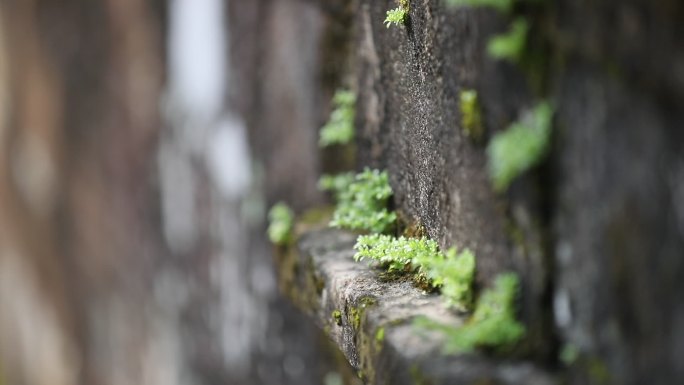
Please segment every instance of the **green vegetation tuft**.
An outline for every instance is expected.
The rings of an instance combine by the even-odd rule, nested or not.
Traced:
[[[325,174],[321,176],[318,182],[318,186],[319,190],[331,192],[337,200],[340,194],[348,189],[350,184],[354,182],[355,176],[354,172],[348,172],[335,175],[329,175]]]
[[[483,134],[483,128],[481,118],[480,108],[478,100],[477,91],[465,89],[460,91],[459,98],[459,102],[461,117],[461,125],[466,135],[474,140],[480,140]]]
[[[355,106],[356,97],[353,92],[345,90],[338,90],[335,94],[332,101],[334,107],[328,122],[320,129],[319,146],[324,147],[336,144],[347,144],[353,140],[354,134],[354,128]]]
[[[409,13],[409,0],[399,0],[399,6],[394,9],[388,10],[386,14],[386,18],[384,22],[388,29],[393,23],[396,27],[402,24],[406,21]]]
[[[292,239],[292,230],[294,218],[294,213],[286,204],[279,202],[272,207],[268,215],[269,219],[268,236],[271,242],[278,245],[284,245],[289,243]]]
[[[515,63],[518,62],[524,50],[526,42],[528,29],[528,22],[523,18],[518,18],[513,23],[510,30],[507,33],[493,37],[488,44],[487,49],[490,56],[497,59],[507,60]]]
[[[549,102],[541,102],[525,115],[522,120],[512,124],[509,128],[495,136],[489,144],[487,150],[489,171],[495,190],[500,191],[506,190],[512,181],[517,177],[537,164],[546,153],[549,146],[551,135],[551,124],[554,111]]]
[[[490,7],[495,9],[503,13],[507,13],[512,9],[513,0],[446,0],[447,5],[457,7],[467,6],[476,7]]]
[[[417,258],[417,262],[435,287],[439,287],[442,295],[446,298],[450,306],[460,310],[464,311],[470,308],[472,303],[472,285],[476,266],[475,257],[471,250],[466,249],[457,254],[456,248],[452,247],[444,253],[444,258],[434,258],[423,261]]]
[[[563,344],[563,346],[559,354],[559,358],[561,362],[563,362],[566,366],[570,366],[574,364],[580,356],[580,352],[578,348],[574,345],[570,343]]]
[[[330,225],[334,227],[368,231],[380,233],[388,230],[396,222],[396,213],[387,211],[387,206],[392,193],[387,172],[382,172],[366,168],[363,172],[355,175],[351,181],[349,177],[345,175],[323,179],[319,184],[332,190],[337,201],[337,205]]]
[[[446,353],[469,352],[478,347],[484,347],[502,350],[512,347],[516,343],[525,335],[525,327],[515,319],[515,302],[519,285],[518,276],[512,273],[498,275],[494,283],[494,287],[484,291],[479,299],[473,315],[465,325],[457,327],[442,324],[424,317],[417,318],[415,323],[418,327],[438,330],[444,333],[446,337],[446,342],[444,349]]]
[[[378,234],[359,236],[354,247],[357,251],[354,257],[357,262],[368,258],[377,261],[384,266],[391,272],[413,272],[427,278],[432,287],[440,288],[442,294],[451,306],[464,311],[469,307],[472,300],[472,283],[475,270],[475,258],[473,253],[468,250],[463,251],[457,255],[455,248],[450,248],[446,253],[442,253],[435,241],[425,238],[409,238]]]
[[[336,325],[341,326],[342,324],[342,315],[341,311],[336,309],[336,310],[333,311],[331,315]]]

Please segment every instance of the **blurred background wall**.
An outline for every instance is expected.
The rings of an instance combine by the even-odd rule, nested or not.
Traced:
[[[266,204],[284,193],[299,208],[322,200],[314,186],[317,175],[316,132],[320,121],[317,44],[325,22],[322,14],[309,4],[295,1],[145,0],[9,0],[0,2],[0,385],[43,384],[321,384],[326,374],[335,381],[329,352],[318,330],[279,296],[263,231]],[[239,112],[250,111],[251,126],[261,130],[248,132]],[[236,47],[229,56],[229,42]],[[257,59],[269,66],[256,66]]]

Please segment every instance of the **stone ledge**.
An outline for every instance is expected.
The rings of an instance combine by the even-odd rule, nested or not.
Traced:
[[[337,345],[365,382],[369,384],[497,384],[544,385],[557,383],[553,377],[527,362],[499,360],[477,354],[444,356],[440,351],[439,334],[418,334],[411,323],[414,316],[423,315],[456,325],[465,320],[450,311],[438,295],[424,293],[407,281],[394,281],[386,282],[379,278],[379,271],[362,263],[353,262],[353,245],[357,236],[352,233],[333,229],[318,229],[303,233],[294,247],[278,256],[281,289],[323,329]]]

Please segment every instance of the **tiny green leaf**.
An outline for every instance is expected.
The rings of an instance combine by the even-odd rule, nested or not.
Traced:
[[[494,36],[488,43],[487,49],[490,56],[497,59],[507,60],[513,62],[517,62],[521,56],[525,47],[528,29],[528,24],[526,20],[522,18],[518,18],[513,23],[510,30],[505,34]]]
[[[279,245],[285,245],[291,241],[292,234],[292,229],[294,218],[294,214],[290,208],[286,204],[279,202],[272,207],[268,215],[270,223],[267,231],[268,236],[272,243]]]

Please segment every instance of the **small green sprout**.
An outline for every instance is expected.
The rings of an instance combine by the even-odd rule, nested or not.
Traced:
[[[331,314],[332,317],[335,322],[336,325],[341,326],[342,324],[342,315],[341,311],[336,309]]]
[[[483,129],[477,92],[474,90],[465,89],[460,91],[459,97],[462,128],[467,136],[477,141],[482,137]]]
[[[509,128],[493,137],[487,148],[489,173],[496,191],[504,191],[514,179],[537,164],[547,152],[551,136],[551,125],[553,110],[549,102],[541,102],[525,115],[522,120],[512,124]]]
[[[490,7],[495,9],[503,13],[508,13],[512,7],[513,0],[445,0],[449,6],[460,7],[464,6],[479,7]]]
[[[356,97],[353,92],[344,90],[338,90],[333,97],[332,103],[334,107],[328,122],[320,129],[319,146],[324,147],[336,144],[346,144],[353,140],[354,134],[354,127],[355,105]]]
[[[492,58],[506,60],[516,63],[519,60],[525,47],[528,29],[528,22],[523,18],[518,18],[513,23],[510,30],[505,34],[494,36],[489,42],[487,48],[489,54]]]
[[[399,0],[399,6],[394,9],[388,10],[386,14],[386,18],[384,22],[388,28],[393,24],[396,26],[398,26],[406,21],[409,13],[409,0]]]
[[[272,207],[268,215],[270,223],[267,231],[268,236],[272,243],[279,245],[284,245],[289,243],[292,238],[292,230],[294,218],[294,213],[286,204],[279,202]]]
[[[383,327],[379,327],[376,332],[375,334],[375,338],[376,342],[380,344],[384,341],[385,335],[385,328]]]
[[[511,347],[521,339],[525,333],[525,327],[515,319],[515,302],[519,285],[518,277],[513,273],[505,273],[496,277],[493,288],[485,290],[479,299],[474,313],[467,323],[460,327],[456,327],[442,324],[424,317],[417,318],[415,323],[418,327],[438,330],[445,334],[447,339],[444,348],[446,353],[470,352],[479,346],[504,350]]]
[[[472,252],[465,250],[457,255],[455,248],[451,248],[445,253],[441,252],[436,242],[427,238],[409,238],[378,234],[359,236],[354,247],[357,252],[354,257],[357,261],[368,259],[374,260],[385,266],[391,272],[414,272],[427,278],[432,287],[440,288],[442,294],[450,305],[460,310],[465,310],[469,307],[472,300],[472,283],[475,270],[475,258]]]
[[[386,231],[396,220],[396,213],[387,211],[387,206],[392,193],[387,172],[382,172],[366,168],[362,173],[356,174],[350,184],[347,177],[341,177],[337,179],[326,179],[321,183],[334,189],[341,188],[334,192],[337,201],[337,205],[330,225],[334,227],[369,231],[378,233]]]

